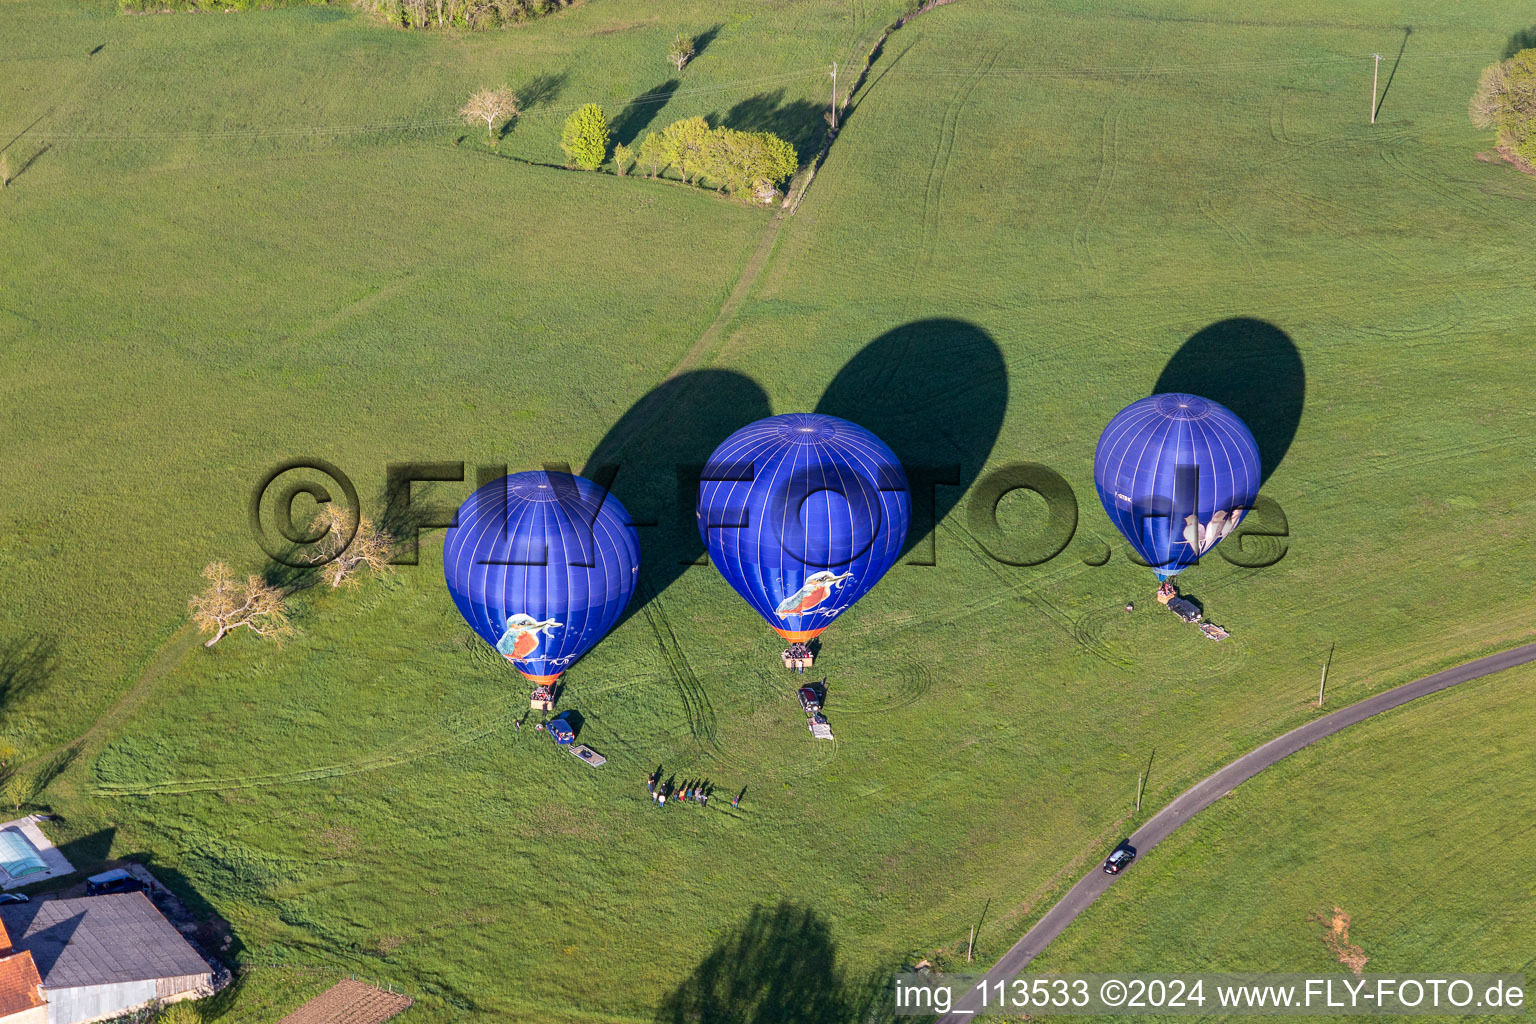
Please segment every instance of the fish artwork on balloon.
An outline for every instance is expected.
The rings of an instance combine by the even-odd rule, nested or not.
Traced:
[[[498,651],[513,661],[524,660],[538,648],[540,635],[552,638],[555,630],[564,624],[552,618],[539,621],[528,615],[522,613],[509,617],[506,622],[506,631],[495,646]]]

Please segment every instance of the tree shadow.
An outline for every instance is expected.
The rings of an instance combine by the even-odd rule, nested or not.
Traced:
[[[1183,392],[1211,399],[1229,408],[1250,428],[1259,447],[1261,462],[1261,484],[1267,482],[1286,454],[1296,434],[1305,403],[1306,377],[1303,361],[1292,339],[1274,324],[1254,318],[1240,317],[1217,322],[1192,335],[1172,356],[1153,387],[1153,393]]]
[[[723,23],[717,23],[708,29],[693,37],[694,49],[694,55],[692,59],[696,59],[704,53],[707,48],[718,36],[723,27]]]
[[[593,450],[580,474],[597,482],[612,480],[611,489],[640,529],[643,553],[636,597],[625,610],[621,623],[643,608],[652,597],[661,593],[690,565],[703,564],[704,549],[694,514],[701,470],[716,447],[735,429],[771,414],[768,396],[753,379],[729,370],[709,369],[688,372],[666,380],[637,401],[615,424]]]
[[[874,972],[869,978],[851,982],[837,960],[837,947],[827,921],[814,909],[786,901],[774,907],[757,906],[745,921],[722,938],[686,980],[664,998],[656,1015],[657,1024],[845,1024],[889,1020],[889,972]]]
[[[829,105],[804,99],[784,100],[785,90],[781,88],[745,99],[734,105],[722,118],[712,114],[710,120],[725,127],[748,132],[770,132],[793,144],[802,161],[811,157],[819,148],[828,126],[825,118]]]
[[[284,548],[280,558],[268,558],[259,574],[266,584],[290,595],[309,589],[319,581],[319,567],[314,565],[292,564],[302,562],[304,555],[313,552],[313,546],[290,544]]]
[[[550,104],[561,94],[569,78],[568,72],[563,72],[552,74],[540,74],[533,77],[516,92],[523,111]]]
[[[911,489],[912,523],[901,555],[905,558],[921,545],[923,550],[909,564],[934,565],[933,534],[984,467],[1000,432],[1009,397],[1008,374],[1000,348],[986,331],[969,322],[947,318],[916,321],[887,332],[868,344],[841,369],[817,404],[816,411],[845,418],[870,430],[890,446],[907,471]]]
[[[632,98],[616,117],[612,125],[612,138],[615,144],[632,145],[649,126],[682,83],[674,77],[643,94]]]
[[[1373,113],[1373,118],[1379,116],[1381,110],[1385,103],[1386,98],[1395,77],[1396,70],[1400,64],[1408,39],[1412,32],[1412,26],[1404,26],[1404,34],[1399,52],[1393,64],[1388,77]]]
[[[44,684],[56,672],[58,665],[58,645],[55,637],[42,634],[22,635],[0,645],[0,710],[3,710],[20,698]]]
[[[1501,60],[1507,60],[1526,49],[1536,48],[1536,24],[1511,34],[1501,55]]]
[[[30,806],[51,809],[51,805],[43,803],[40,799],[50,786],[68,770],[78,758],[81,752],[81,745],[77,742],[51,754],[35,769],[30,784],[30,792],[26,801]]]

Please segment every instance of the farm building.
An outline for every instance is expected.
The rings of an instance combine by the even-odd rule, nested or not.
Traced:
[[[108,1018],[151,1002],[200,997],[213,992],[212,969],[141,892],[81,898],[45,900],[0,908],[0,919],[19,953],[29,954],[41,981],[41,994],[47,1005],[46,1024],[76,1024]],[[0,1017],[0,1024],[10,1024],[9,1018]]]
[[[41,980],[31,953],[14,949],[4,928],[0,925],[0,1024],[45,1024],[48,1020],[46,1005],[41,990]]]

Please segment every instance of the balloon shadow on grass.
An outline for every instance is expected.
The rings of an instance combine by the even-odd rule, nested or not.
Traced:
[[[1000,349],[988,333],[974,324],[956,319],[930,319],[905,324],[871,341],[836,375],[815,410],[849,420],[873,432],[890,446],[906,469],[911,487],[912,522],[902,556],[909,564],[934,565],[934,531],[981,473],[1000,432],[1009,399],[1008,373]]]
[[[723,937],[686,980],[665,997],[656,1014],[657,1024],[875,1024],[894,1019],[889,997],[890,972],[878,972],[854,981],[838,963],[838,951],[828,923],[816,910],[786,901],[773,907],[757,906],[745,921]]]
[[[1298,349],[1287,334],[1272,323],[1254,318],[1240,317],[1219,321],[1192,335],[1169,360],[1153,388],[1153,393],[1182,392],[1211,399],[1229,408],[1250,428],[1259,447],[1261,466],[1261,485],[1268,480],[1285,456],[1297,432],[1305,402],[1306,374]]]
[[[753,379],[731,370],[708,369],[688,372],[664,381],[634,404],[596,446],[580,474],[609,487],[637,524],[643,549],[637,594],[625,610],[621,623],[641,610],[653,597],[662,593],[691,565],[703,564],[704,546],[698,532],[695,513],[699,474],[714,449],[734,430],[771,414],[768,396]]]

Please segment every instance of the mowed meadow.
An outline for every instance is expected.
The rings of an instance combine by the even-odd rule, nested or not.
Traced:
[[[1529,697],[1536,673],[1528,667],[1460,686],[1328,738],[1240,787],[1164,843],[1138,869],[1136,886],[1115,886],[1031,965],[1031,972],[1250,972],[1256,964],[1275,964],[1319,977],[1349,974],[1340,956],[1364,956],[1367,975],[1432,977],[1460,973],[1531,973],[1529,844],[1517,834],[1536,809],[1536,764],[1528,741],[1536,719]],[[1330,945],[1324,936],[1341,914],[1348,919],[1347,940]]]
[[[1247,21],[1212,3],[1019,5],[955,0],[893,32],[850,103],[842,131],[794,215],[783,217],[669,183],[557,170],[559,122],[574,105],[647,95],[625,132],[699,113],[818,140],[827,63],[857,61],[901,9],[871,2],[669,4],[600,0],[519,28],[467,36],[389,31],[340,8],[126,18],[95,7],[27,0],[0,6],[7,154],[29,165],[0,196],[6,459],[0,472],[0,637],[10,660],[2,732],[35,764],[75,751],[39,801],[63,817],[54,831],[84,866],[132,854],[232,926],[244,980],[213,1010],[227,1022],[264,1020],[336,973],[375,976],[418,996],[406,1020],[688,1020],[700,1011],[831,1023],[861,1017],[885,970],[926,955],[955,963],[976,920],[978,958],[998,956],[1089,863],[1136,823],[1136,775],[1152,762],[1143,816],[1211,769],[1308,717],[1330,649],[1329,707],[1531,636],[1535,513],[1529,228],[1536,182],[1495,161],[1464,112],[1478,73],[1522,26],[1504,5],[1283,4]],[[185,625],[185,602],[207,560],[267,568],[245,522],[250,490],[275,463],[315,455],[346,469],[375,514],[389,462],[620,464],[613,491],[646,527],[643,587],[624,622],[568,675],[564,700],[609,764],[592,772],[517,720],[527,688],[460,621],[441,584],[440,535],[424,532],[419,563],[351,592],[308,588],[294,597],[297,638],[279,648],[239,634],[205,651]],[[676,473],[754,417],[812,408],[863,422],[938,489],[903,564],[823,637],[833,744],[810,739],[767,630],[706,566]],[[1214,645],[1153,605],[1151,573],[1130,563],[1093,496],[1092,446],[1113,412],[1153,390],[1204,390],[1252,423],[1265,457],[1265,523],[1286,525],[1285,557],[1265,569],[1210,558],[1182,583],[1233,636]],[[1045,516],[1025,492],[997,500],[992,475],[1024,461],[1049,465],[1076,490],[1076,537],[1054,560],[1020,567]],[[496,148],[452,114],[472,89],[507,82],[528,110]],[[710,808],[652,806],[643,781],[654,767],[717,786]],[[663,58],[677,30],[711,37],[681,76]],[[1378,124],[1368,125],[1371,51],[1386,54]],[[469,482],[416,488],[425,500],[461,501]],[[1116,890],[1128,899],[1152,856]]]

